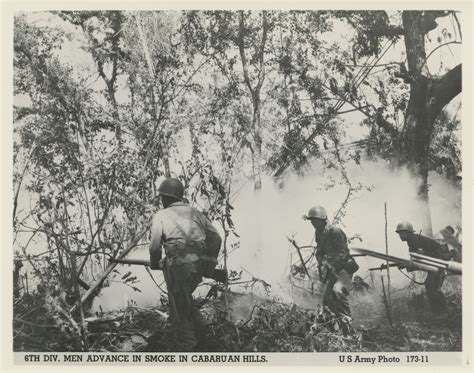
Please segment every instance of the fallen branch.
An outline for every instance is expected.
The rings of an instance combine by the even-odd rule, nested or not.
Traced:
[[[248,271],[243,267],[240,267],[251,276],[252,276],[252,281],[250,281],[254,283],[258,282],[262,283],[262,284],[265,288],[266,289],[267,289],[272,286],[271,285],[265,281],[261,279],[256,277],[251,273]],[[253,284],[252,285],[253,287]]]
[[[113,270],[116,267],[117,263],[110,263],[103,274],[90,288],[82,297],[79,304],[83,304],[101,285],[107,277]],[[147,225],[145,229],[137,235],[123,252],[119,255],[117,259],[122,259],[135,247],[151,226],[151,220]],[[78,308],[78,303],[71,308],[70,312],[73,312]]]
[[[28,325],[35,327],[48,328],[60,328],[56,325],[51,325],[34,323],[18,318],[14,318],[13,321],[16,322],[22,323]]]
[[[290,238],[287,236],[288,241],[296,248],[297,252],[301,262],[306,274],[311,281],[312,281],[312,277],[310,275],[305,262],[302,256],[301,251],[295,240]]]

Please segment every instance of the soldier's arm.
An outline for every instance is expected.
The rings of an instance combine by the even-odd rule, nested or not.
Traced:
[[[342,230],[340,228],[336,227],[331,227],[328,233],[332,248],[338,252],[343,252],[347,250],[347,240],[346,236]]]
[[[315,254],[317,261],[319,265],[322,265],[322,262],[324,258],[324,254],[325,255],[321,247],[316,249],[316,254]]]
[[[315,255],[317,260],[318,266],[318,271],[319,279],[320,281],[324,281],[324,279],[322,271],[323,266],[325,262],[324,261],[324,255],[322,248],[317,247]]]
[[[200,217],[204,227],[206,236],[205,242],[208,249],[213,253],[218,253],[221,246],[222,240],[217,230],[209,219],[200,212]]]
[[[161,219],[158,212],[154,217],[152,222],[151,233],[151,242],[149,250],[150,254],[150,269],[159,269],[159,263],[161,259],[162,255],[161,242],[163,232],[162,227]]]
[[[317,245],[315,255],[317,261],[319,266],[321,266],[324,258],[325,253],[323,251],[323,247],[318,244]],[[318,242],[316,238],[316,232],[314,238],[315,242]]]
[[[414,235],[410,237],[409,237],[406,242],[408,246],[409,253],[413,252],[416,253],[421,254],[425,254],[419,239],[418,236]]]

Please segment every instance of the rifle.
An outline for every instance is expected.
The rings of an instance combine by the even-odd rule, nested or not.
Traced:
[[[150,267],[150,262],[149,260],[139,259],[111,259],[110,262],[115,263],[125,264],[132,265],[140,265],[148,267]],[[213,273],[208,277],[214,280],[219,282],[224,283],[227,281],[228,275],[226,270],[224,269],[214,269]],[[160,266],[159,270],[163,270],[163,267],[160,261]]]
[[[387,260],[392,262],[387,266],[392,267],[397,266],[406,268],[410,270],[419,270],[436,273],[440,270],[443,270],[449,273],[462,275],[462,267],[461,263],[439,259],[416,253],[410,253],[411,259],[409,260],[361,248],[350,248],[353,250],[360,253],[383,260]],[[372,268],[368,270],[380,270],[388,268],[384,263],[380,268]]]

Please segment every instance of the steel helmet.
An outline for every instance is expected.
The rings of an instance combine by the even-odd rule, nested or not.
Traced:
[[[454,235],[455,231],[453,227],[449,225],[447,225],[444,229],[448,234],[453,235]]]
[[[327,220],[327,213],[324,207],[320,206],[314,206],[316,207],[312,207],[308,212],[306,219],[317,218]]]
[[[180,180],[179,180],[175,178],[166,178],[160,185],[158,191],[159,195],[164,195],[176,198],[180,200],[183,198],[184,191],[184,187]]]
[[[406,221],[402,222],[401,222],[397,225],[396,232],[398,233],[402,231],[404,231],[411,232],[411,233],[415,232],[413,228],[413,226],[410,222]]]

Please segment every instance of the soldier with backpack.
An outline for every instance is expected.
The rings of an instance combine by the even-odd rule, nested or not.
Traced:
[[[163,207],[155,214],[152,224],[152,236],[150,248],[150,263],[151,269],[163,269],[164,276],[167,287],[169,303],[169,313],[171,328],[176,344],[176,348],[180,351],[193,351],[197,346],[196,330],[204,325],[203,317],[195,307],[192,294],[204,277],[210,277],[217,264],[217,258],[221,244],[221,237],[208,218],[195,208],[187,205],[183,202],[184,186],[178,179],[168,178],[162,182],[159,188],[159,196]],[[164,250],[166,257],[162,258],[162,249]]]

